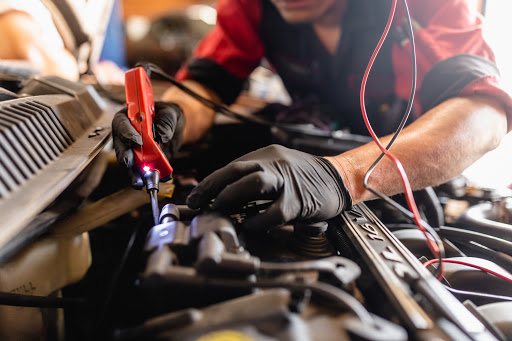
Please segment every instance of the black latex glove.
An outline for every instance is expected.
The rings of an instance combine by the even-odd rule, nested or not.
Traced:
[[[156,139],[165,155],[170,161],[181,145],[183,129],[185,124],[185,118],[181,109],[177,104],[164,102],[155,102],[155,111],[154,126]],[[114,147],[117,159],[119,163],[131,169],[134,165],[134,156],[132,148],[142,145],[142,138],[132,126],[126,114],[127,109],[125,108],[115,114],[112,123],[112,131]],[[134,171],[132,175],[132,182],[135,187],[140,187],[135,183],[140,181],[140,175]]]
[[[326,159],[277,145],[273,145],[250,153],[232,162],[223,168],[216,171],[204,179],[191,193],[187,199],[187,203],[190,208],[199,208],[208,205],[212,199],[216,198],[212,205],[213,209],[227,212],[231,212],[254,200],[270,199],[275,200],[266,211],[244,221],[245,228],[266,228],[282,224],[294,220],[301,220],[311,222],[322,221],[333,217],[352,206],[351,197],[336,169]]]

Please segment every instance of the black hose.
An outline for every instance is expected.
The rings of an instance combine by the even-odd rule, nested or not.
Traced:
[[[448,239],[458,240],[467,242],[468,241],[473,241],[497,251],[512,255],[512,242],[508,241],[504,239],[493,236],[473,231],[466,230],[454,227],[442,226],[439,230],[439,234],[444,237]]]
[[[475,205],[466,210],[459,218],[456,223],[456,226],[465,229],[476,231],[501,238],[512,242],[512,225],[493,220],[492,211],[492,203],[483,203],[481,204]]]

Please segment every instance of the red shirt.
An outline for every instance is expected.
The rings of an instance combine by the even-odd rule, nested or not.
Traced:
[[[217,25],[199,44],[190,60],[178,73],[178,79],[194,79],[216,92],[226,104],[230,104],[235,100],[251,72],[266,58],[281,77],[289,93],[295,101],[314,97],[321,109],[334,121],[356,133],[366,134],[359,107],[359,90],[363,73],[386,23],[392,1],[374,0],[351,0],[342,21],[342,33],[336,55],[329,54],[309,24],[293,25],[286,23],[269,0],[219,0]],[[508,116],[512,119],[512,98],[499,86],[499,72],[494,63],[494,54],[482,35],[482,17],[463,0],[409,0],[408,5],[414,23],[418,78],[414,117],[419,115],[450,97],[476,94],[498,98],[506,108]],[[391,31],[372,69],[366,92],[367,109],[377,131],[380,135],[394,132],[402,115],[411,89],[411,56],[403,7],[399,1]]]

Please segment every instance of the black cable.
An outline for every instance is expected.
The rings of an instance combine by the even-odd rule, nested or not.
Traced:
[[[259,118],[252,116],[246,116],[235,112],[222,105],[216,103],[200,95],[183,84],[175,79],[175,78],[164,72],[161,68],[154,64],[150,63],[140,63],[136,65],[144,68],[148,74],[148,77],[151,77],[151,73],[157,74],[165,79],[187,94],[195,99],[207,107],[211,109],[221,113],[229,117],[238,119],[246,123],[252,123],[267,126],[274,126],[279,128],[283,128],[281,126]]]
[[[477,232],[453,227],[445,226],[440,226],[439,233],[443,236],[448,239],[454,239],[458,241],[466,242],[473,241],[497,251],[512,255],[512,242],[508,241],[504,239],[489,235]]]
[[[228,117],[236,119],[245,123],[254,124],[278,129],[284,132],[288,133],[314,137],[318,137],[344,141],[344,137],[338,136],[331,131],[317,130],[309,131],[299,127],[294,127],[293,125],[281,124],[265,120],[255,116],[249,116],[238,113],[228,108],[224,105],[216,103],[200,95],[177,80],[173,77],[163,71],[161,68],[154,64],[150,63],[139,63],[135,66],[139,66],[144,68],[148,74],[148,78],[153,73],[160,76],[174,85],[178,88],[198,101],[207,107]]]
[[[468,249],[472,252],[471,255],[477,257],[487,259],[497,264],[502,267],[507,271],[512,272],[512,257],[506,253],[499,251],[493,250],[493,249],[481,244],[474,241],[468,240],[459,239],[453,241],[463,248]]]
[[[66,308],[77,307],[86,303],[86,300],[81,298],[62,298],[58,297],[38,296],[27,295],[12,293],[0,292],[0,305],[24,307],[49,308]]]
[[[412,72],[412,79],[411,90],[406,110],[398,127],[386,148],[388,150],[390,149],[403,129],[411,113],[415,95],[417,82],[417,69],[416,54],[414,36],[411,19],[406,0],[402,0],[407,21],[407,31],[411,46]],[[388,196],[376,190],[369,186],[368,181],[371,174],[376,167],[381,161],[386,154],[382,153],[371,166],[365,175],[363,182],[363,186],[368,190],[394,207],[407,217],[412,221],[414,216],[412,212],[411,212]],[[440,264],[445,256],[445,252],[443,242],[433,228],[423,220],[420,220],[423,226],[436,243],[439,249],[439,255],[435,255],[438,257]],[[434,275],[438,277],[443,266],[438,266]]]

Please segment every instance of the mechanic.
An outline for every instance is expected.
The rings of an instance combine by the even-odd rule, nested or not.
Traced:
[[[105,83],[114,84],[122,83],[125,75],[113,61],[118,62],[122,65],[122,56],[105,53],[107,49],[119,48],[119,43],[115,44],[109,42],[108,46],[103,46],[103,40],[109,38],[108,31],[105,38],[105,27],[108,22],[115,29],[117,11],[115,0],[106,0],[91,2],[84,0],[0,0],[0,29],[3,38],[0,53],[0,66],[9,70],[9,66],[18,69],[28,69],[38,74],[57,76],[74,81],[78,81],[81,74],[90,69]],[[110,21],[107,14],[112,13]],[[111,59],[106,60],[105,56]]]
[[[386,23],[391,1],[373,0],[221,0],[218,4],[217,25],[198,46],[193,57],[178,73],[178,78],[198,93],[218,103],[232,104],[250,73],[265,57],[280,75],[293,100],[314,95],[329,114],[332,121],[357,133],[366,132],[359,105],[359,90],[364,71]],[[499,86],[499,75],[492,51],[482,37],[482,17],[470,7],[470,1],[454,0],[408,0],[414,27],[418,68],[418,89],[412,118],[416,120],[405,128],[391,149],[401,161],[414,190],[443,183],[457,175],[487,152],[497,147],[503,137],[512,127],[512,98]],[[293,220],[320,221],[334,217],[353,204],[376,198],[362,185],[365,173],[381,153],[374,142],[332,157],[320,157],[279,146],[270,146],[247,154],[205,178],[186,200],[191,208],[206,206],[214,198],[213,208],[222,211],[234,210],[253,200],[270,199],[275,201],[266,211],[244,222],[248,228],[281,224]],[[367,87],[366,98],[370,120],[380,135],[390,134],[398,127],[411,87],[410,42],[407,38],[405,12],[399,0],[392,29],[374,65]],[[162,98],[171,104],[160,103],[155,120],[157,132],[169,156],[180,144],[199,140],[212,125],[214,113],[176,88],[170,88]],[[124,113],[119,112],[113,120],[114,141],[119,162],[131,167],[133,157],[130,148],[139,145],[141,140],[131,127]],[[369,179],[369,186],[384,194],[393,195],[403,191],[401,180],[392,161],[385,157]],[[390,135],[382,138],[384,146],[390,139]]]
[[[39,71],[44,75],[56,75],[67,79],[76,81],[79,77],[78,62],[69,49],[65,47],[62,39],[54,24],[50,11],[38,0],[27,0],[23,1],[11,0],[0,0],[0,27],[3,37],[3,43],[0,52],[0,59],[5,60],[26,62],[27,66]]]

